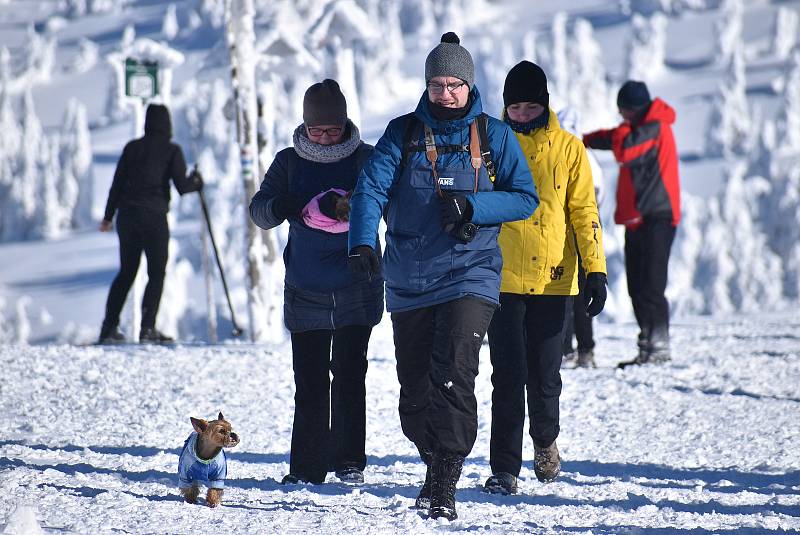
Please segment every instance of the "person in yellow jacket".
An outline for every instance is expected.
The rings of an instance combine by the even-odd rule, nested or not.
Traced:
[[[546,76],[541,67],[524,60],[511,69],[505,81],[503,119],[513,129],[526,157],[540,200],[540,205],[529,219],[502,224],[499,238],[503,259],[500,302],[488,329],[493,383],[490,463],[493,473],[483,486],[487,492],[515,494],[521,466],[526,387],[531,436],[534,443],[534,471],[539,481],[554,481],[560,470],[560,459],[556,441],[559,431],[559,400],[562,384],[560,374],[563,335],[569,296],[578,293],[577,269],[579,252],[587,277],[584,297],[587,315],[595,316],[603,309],[606,297],[606,263],[602,243],[602,234],[589,161],[582,141],[561,128],[555,113],[550,110]]]

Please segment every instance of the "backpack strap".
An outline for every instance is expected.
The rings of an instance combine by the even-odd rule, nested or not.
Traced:
[[[409,156],[411,152],[416,152],[415,148],[422,128],[422,124],[414,113],[409,113],[404,132],[403,139],[401,163],[401,167],[405,167],[407,165]]]
[[[477,127],[480,144],[480,151],[490,179],[493,184],[496,178],[496,171],[494,163],[492,159],[491,148],[488,135],[488,115],[482,112],[475,120]]]

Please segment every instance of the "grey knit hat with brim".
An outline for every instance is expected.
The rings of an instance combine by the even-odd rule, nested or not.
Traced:
[[[303,121],[306,126],[331,125],[344,124],[347,119],[347,107],[345,98],[337,82],[331,79],[326,79],[321,82],[314,84],[308,88],[304,96],[303,105]]]
[[[466,82],[470,89],[474,87],[474,64],[470,53],[460,45],[460,40],[456,34],[451,31],[442,35],[441,42],[428,54],[425,64],[425,75],[426,83],[436,76],[448,76],[458,78]]]

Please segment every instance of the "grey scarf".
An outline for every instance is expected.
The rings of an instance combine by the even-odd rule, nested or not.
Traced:
[[[306,129],[304,124],[299,125],[296,129],[293,135],[293,140],[294,148],[298,155],[304,159],[320,163],[329,163],[339,161],[353,154],[361,142],[360,133],[357,127],[348,119],[347,123],[345,126],[345,133],[349,127],[350,136],[349,138],[337,144],[331,145],[321,145],[310,140],[307,135]]]

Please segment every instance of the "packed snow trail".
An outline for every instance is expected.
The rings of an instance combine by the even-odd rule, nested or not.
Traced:
[[[598,324],[597,370],[564,370],[560,447],[563,457],[562,475],[554,484],[540,485],[532,473],[532,445],[527,435],[518,496],[487,495],[479,489],[490,474],[488,463],[490,379],[488,349],[484,347],[477,388],[480,422],[477,444],[466,463],[457,491],[458,521],[430,521],[411,507],[425,473],[414,448],[402,435],[396,410],[398,390],[388,320],[377,328],[370,350],[366,484],[355,486],[338,483],[331,473],[327,484],[316,486],[282,486],[278,483],[288,469],[294,391],[289,347],[251,345],[148,347],[1,346],[0,355],[5,380],[0,385],[0,408],[7,419],[0,433],[0,524],[31,526],[31,506],[44,533],[189,533],[214,531],[240,533],[325,533],[540,532],[643,533],[688,530],[693,533],[798,531],[800,527],[800,319],[789,313],[721,319],[695,318],[675,323],[673,331],[674,361],[667,366],[614,370],[616,361],[630,357],[636,343],[633,325]],[[191,430],[188,416],[211,417],[222,409],[243,441],[229,453],[229,475],[221,509],[182,503],[175,483],[179,450]]]

